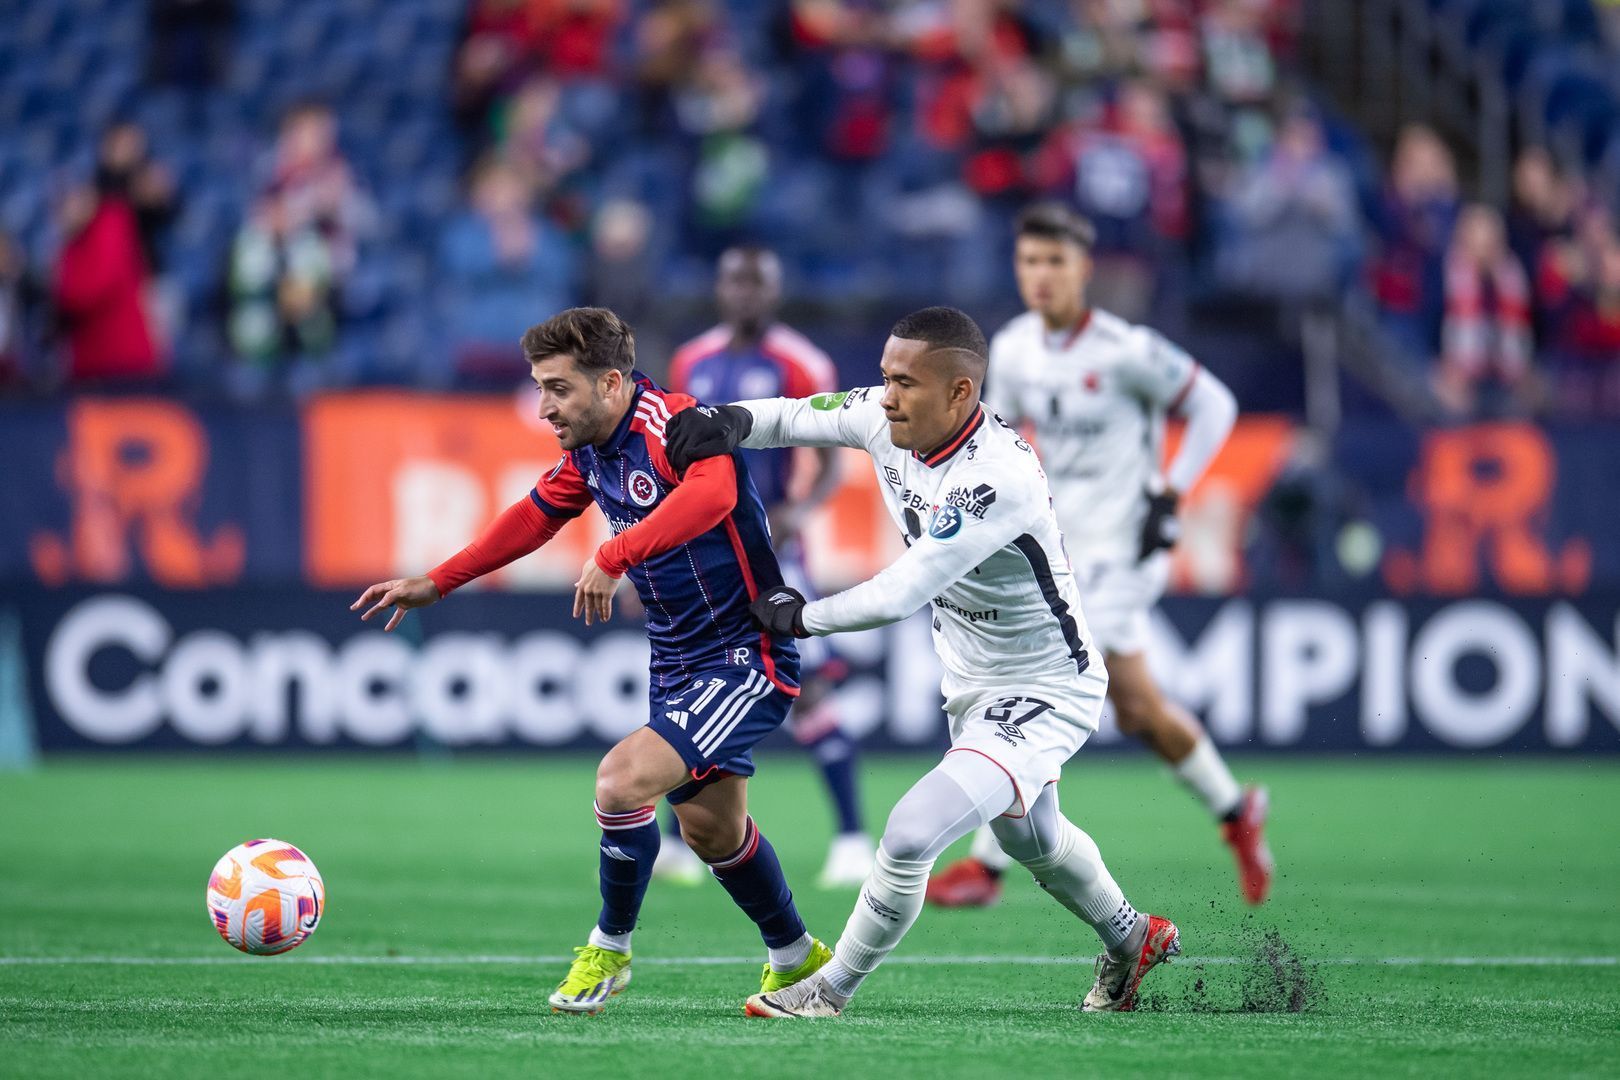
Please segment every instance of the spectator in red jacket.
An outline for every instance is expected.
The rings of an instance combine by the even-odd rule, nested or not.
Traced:
[[[59,256],[53,286],[55,302],[67,336],[70,381],[150,379],[159,375],[162,369],[144,305],[148,272],[135,213],[127,202],[115,196],[98,197],[92,188],[82,187],[69,192],[60,209],[62,232],[66,239]]]

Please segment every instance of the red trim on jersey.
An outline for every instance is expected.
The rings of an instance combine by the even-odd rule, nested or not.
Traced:
[[[984,423],[984,411],[982,407],[976,409],[974,414],[948,442],[925,457],[913,451],[913,456],[927,466],[934,467],[942,463],[954,454]]]
[[[504,510],[474,541],[427,573],[443,598],[457,587],[503,566],[539,548],[560,530],[567,519],[547,514],[528,496]]]
[[[1176,412],[1184,402],[1198,376],[1201,366],[1198,362],[1194,361],[1192,369],[1184,385],[1167,407],[1167,411]]]
[[[656,470],[667,483],[675,485],[681,482],[668,459],[666,451],[666,426],[673,414],[696,405],[696,400],[685,394],[665,394],[645,389],[635,402],[630,430],[643,434],[650,458]]]
[[[1014,790],[1021,813],[1016,814],[1004,813],[997,816],[1018,819],[1027,816],[1028,810],[1018,785],[1012,774],[1006,767],[983,751],[970,747],[951,747],[945,753],[965,752],[977,754],[994,764],[1006,774]]]
[[[545,474],[537,482],[531,494],[540,509],[556,517],[567,519],[577,516],[594,503],[587,483],[574,465],[571,454],[565,455]]]
[[[728,516],[725,521],[725,529],[744,581],[746,593],[750,602],[757,598],[758,592],[749,561],[734,521]],[[770,650],[770,638],[762,630],[759,636],[761,657],[767,679],[780,690],[792,697],[798,697],[801,688],[788,684],[778,677]]]
[[[686,476],[643,520],[602,544],[595,554],[596,565],[608,574],[618,578],[629,568],[669,551],[696,538],[728,519],[739,498],[735,463],[728,455],[697,460],[688,468]],[[649,447],[656,444],[649,438]]]
[[[1094,309],[1086,309],[1060,347],[1060,351],[1067,351],[1078,339],[1088,326],[1093,316]]]

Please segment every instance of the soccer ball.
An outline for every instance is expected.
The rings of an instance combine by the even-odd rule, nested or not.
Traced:
[[[224,941],[246,954],[267,955],[282,953],[301,945],[315,930],[324,911],[325,893],[322,877],[312,862],[296,847],[274,839],[258,839],[245,842],[226,853],[216,864],[206,886],[207,907],[214,926]]]

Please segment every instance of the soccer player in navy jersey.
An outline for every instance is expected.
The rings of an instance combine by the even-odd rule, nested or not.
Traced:
[[[670,389],[710,404],[771,397],[803,398],[836,390],[837,373],[832,361],[808,339],[776,319],[782,298],[782,269],[776,254],[758,246],[735,246],[721,254],[714,291],[721,322],[680,347],[671,359]],[[858,887],[871,871],[874,845],[863,827],[855,779],[856,743],[842,726],[834,691],[846,665],[821,638],[800,643],[803,691],[791,710],[789,724],[795,740],[817,760],[834,813],[837,828],[817,883],[824,887]],[[786,583],[813,597],[801,537],[809,513],[832,493],[838,481],[836,448],[751,449],[745,455],[750,475],[763,502]],[[691,883],[700,880],[701,865],[679,840],[672,820],[654,874]]]
[[[766,637],[750,618],[750,601],[784,582],[769,543],[765,510],[738,454],[706,459],[677,472],[664,452],[665,427],[671,416],[696,404],[689,396],[663,392],[634,370],[634,339],[628,326],[605,308],[575,308],[527,330],[521,342],[539,393],[538,416],[551,424],[565,453],[527,496],[509,508],[474,542],[426,575],[373,584],[352,606],[366,619],[392,608],[385,630],[393,630],[408,610],[437,602],[459,586],[538,548],[595,501],[614,533],[585,564],[575,589],[574,614],[589,623],[608,620],[620,578],[629,576],[645,608],[652,649],[649,722],[609,750],[597,768],[595,812],[601,831],[599,867],[602,906],[596,925],[550,1001],[556,1011],[594,1014],[630,983],[631,937],[661,843],[654,807],[660,797],[673,804],[688,842],[741,909],[758,924],[769,953],[762,984],[782,989],[812,974],[830,958],[830,949],[808,934],[773,850],[747,814],[746,785],[754,770],[751,748],[783,722],[798,691],[799,659],[793,639]]]

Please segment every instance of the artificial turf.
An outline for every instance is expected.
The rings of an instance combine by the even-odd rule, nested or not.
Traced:
[[[745,1020],[739,1005],[757,985],[762,948],[753,929],[717,886],[652,886],[635,942],[635,985],[598,1018],[553,1015],[544,1000],[596,912],[591,762],[583,758],[277,762],[249,759],[55,761],[32,773],[0,778],[0,1076],[151,1075],[676,1077],[1104,1075],[1616,1075],[1620,1035],[1620,764],[1601,761],[1247,760],[1238,770],[1271,786],[1279,877],[1272,902],[1255,912],[1243,906],[1214,828],[1160,768],[1141,759],[1081,753],[1064,778],[1064,809],[1094,836],[1135,905],[1177,919],[1186,955],[1148,978],[1142,1012],[1106,1017],[1078,1013],[1096,940],[1015,868],[1000,906],[973,912],[930,911],[837,1022]],[[280,958],[240,957],[218,939],[204,912],[204,881],[218,855],[256,835],[295,842],[320,866],[329,894],[327,915],[311,942]],[[751,793],[756,818],[778,849],[813,933],[835,941],[855,893],[814,888],[830,825],[812,770],[798,756],[766,757]],[[872,760],[862,776],[875,823],[929,762],[922,757]]]

